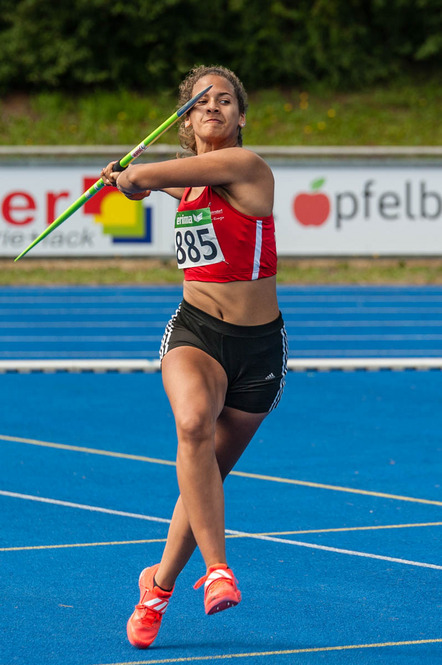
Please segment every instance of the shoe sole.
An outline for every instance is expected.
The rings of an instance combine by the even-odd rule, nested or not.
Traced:
[[[211,607],[209,609],[206,613],[208,615],[212,615],[235,606],[239,603],[239,601],[229,600],[223,600],[221,601],[216,603]]]

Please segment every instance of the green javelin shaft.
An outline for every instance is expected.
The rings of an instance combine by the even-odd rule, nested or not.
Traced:
[[[123,157],[119,161],[115,166],[121,167],[113,170],[122,170],[127,166],[166,131],[183,115],[195,105],[196,103],[212,86],[209,86],[196,95],[179,109],[150,134],[137,146]],[[79,209],[87,200],[91,198],[104,187],[104,181],[100,178],[43,231],[23,252],[16,257],[14,261],[17,261],[28,253],[28,252]]]

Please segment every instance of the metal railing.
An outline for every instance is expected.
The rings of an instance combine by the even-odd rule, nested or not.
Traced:
[[[306,158],[328,157],[337,158],[347,158],[351,157],[362,158],[425,158],[431,157],[442,158],[442,146],[278,146],[256,145],[247,147],[265,157]],[[125,145],[68,145],[62,146],[27,145],[23,146],[0,146],[0,158],[33,157],[65,157],[69,156],[82,157],[107,157],[111,158],[126,153],[133,146]],[[176,145],[161,144],[151,146],[146,154],[159,157],[175,156],[181,149]]]

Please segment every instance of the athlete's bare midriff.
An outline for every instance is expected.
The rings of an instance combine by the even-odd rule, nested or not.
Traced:
[[[279,309],[276,296],[276,276],[250,281],[239,281],[219,283],[214,282],[184,281],[183,292],[184,299],[192,305],[217,318],[236,325],[252,326],[268,323],[276,319],[279,314]]]

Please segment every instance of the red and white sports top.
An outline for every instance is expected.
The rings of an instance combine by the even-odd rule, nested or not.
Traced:
[[[275,275],[277,266],[274,220],[273,215],[262,217],[249,216],[238,211],[210,187],[206,187],[197,199],[190,201],[186,200],[191,188],[186,188],[178,208],[175,221],[175,245],[178,267],[184,269],[184,279],[190,281],[221,282],[254,280]]]

